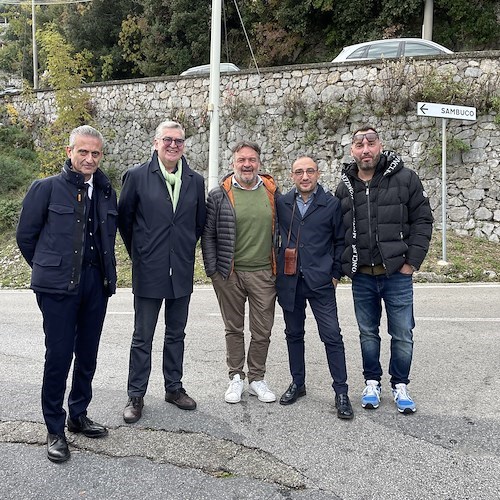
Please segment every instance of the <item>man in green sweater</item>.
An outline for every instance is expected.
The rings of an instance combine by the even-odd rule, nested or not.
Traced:
[[[260,147],[253,142],[241,141],[233,149],[233,172],[222,179],[221,184],[209,193],[207,203],[207,217],[202,239],[202,248],[206,273],[212,280],[225,326],[226,353],[230,382],[225,394],[225,402],[238,403],[243,392],[245,375],[245,352],[244,329],[245,306],[247,299],[249,304],[249,324],[251,339],[246,360],[247,364],[248,392],[263,402],[274,402],[276,398],[264,379],[271,332],[274,320],[276,270],[273,240],[276,227],[275,202],[279,191],[271,175],[260,173]]]

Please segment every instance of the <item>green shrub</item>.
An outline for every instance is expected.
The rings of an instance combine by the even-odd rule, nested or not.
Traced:
[[[2,199],[0,202],[0,232],[11,230],[16,227],[18,220],[22,202],[20,199]]]
[[[34,169],[28,166],[21,160],[0,153],[0,177],[1,181],[0,186],[0,195],[21,191],[25,189],[29,185],[33,179],[33,173]]]

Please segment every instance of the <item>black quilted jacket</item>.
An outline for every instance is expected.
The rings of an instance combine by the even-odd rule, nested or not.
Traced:
[[[346,164],[342,172],[341,181],[337,188],[336,195],[341,201],[344,225],[346,229],[345,248],[342,258],[342,269],[344,274],[351,277],[361,265],[372,265],[383,264],[387,275],[391,275],[400,269],[405,262],[419,269],[427,253],[432,232],[433,219],[428,197],[417,174],[412,170],[405,167],[401,158],[391,151],[383,151],[373,179],[367,183],[358,178],[356,162]]]

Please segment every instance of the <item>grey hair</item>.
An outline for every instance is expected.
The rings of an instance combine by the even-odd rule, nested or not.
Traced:
[[[75,144],[77,136],[87,136],[94,137],[100,140],[101,143],[104,147],[104,139],[102,134],[96,129],[89,125],[82,125],[72,130],[70,134],[69,141],[69,146],[72,150]]]
[[[232,151],[233,155],[241,150],[242,148],[247,147],[253,150],[258,153],[258,155],[260,159],[261,150],[260,146],[256,143],[251,141],[248,141],[244,140],[239,142],[232,148]]]
[[[169,120],[165,120],[158,125],[155,132],[155,139],[159,139],[162,135],[162,131],[167,128],[172,129],[179,129],[182,133],[183,137],[185,137],[185,131],[181,124],[175,121]]]

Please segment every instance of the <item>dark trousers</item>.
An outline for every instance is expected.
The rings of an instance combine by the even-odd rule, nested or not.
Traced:
[[[135,318],[134,323],[134,330],[130,353],[128,385],[128,393],[129,397],[145,396],[151,370],[151,361],[152,343],[160,309],[164,300],[165,300],[165,331],[163,353],[163,370],[165,387],[166,391],[172,392],[182,387],[185,329],[187,322],[189,305],[191,294],[177,299],[162,299],[140,297],[135,294],[134,299]]]
[[[92,397],[92,382],[96,367],[98,348],[107,306],[108,298],[105,294],[101,272],[97,267],[83,267],[77,295],[67,295],[43,293],[36,294],[38,304],[43,316],[43,325],[46,349],[42,388],[42,410],[46,425],[49,433],[63,435],[66,415],[63,405],[67,379],[74,355],[73,377],[68,401],[69,417],[74,419],[87,413],[87,409]]]
[[[344,346],[337,315],[337,307],[333,285],[325,287],[319,290],[311,290],[303,278],[299,277],[296,290],[294,307],[293,311],[284,311],[285,331],[288,350],[290,370],[293,380],[299,387],[305,383],[305,318],[306,300],[308,301],[315,317],[321,341],[324,343],[329,368],[333,381],[332,385],[336,394],[347,393],[348,389]]]

